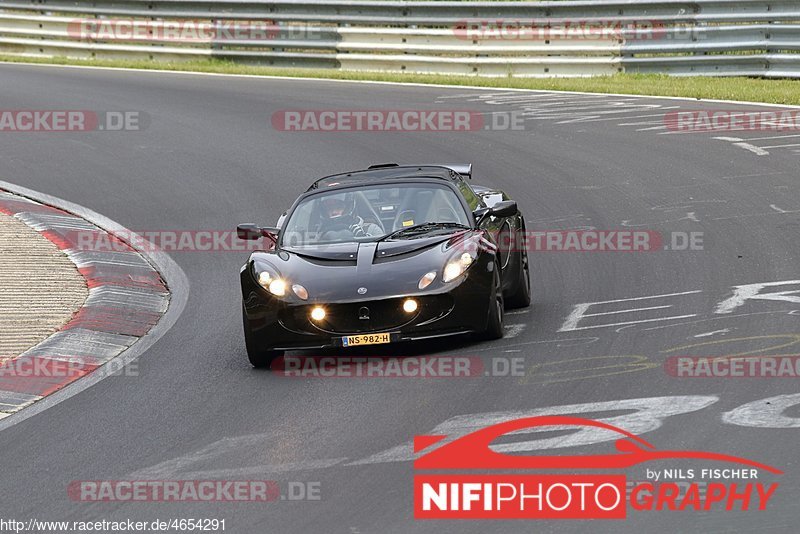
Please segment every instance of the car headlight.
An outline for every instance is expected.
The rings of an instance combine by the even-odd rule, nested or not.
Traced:
[[[256,277],[259,284],[260,285],[274,295],[280,297],[286,296],[288,286],[287,282],[283,279],[268,271],[264,270],[257,273]]]
[[[443,272],[443,281],[446,283],[451,281],[462,275],[475,260],[477,258],[477,254],[473,252],[463,252],[463,253],[450,260],[445,266]]]
[[[285,281],[279,278],[275,278],[269,283],[268,288],[269,292],[276,296],[283,297],[286,293],[286,289],[287,285]]]
[[[268,289],[271,281],[273,280],[271,273],[264,271],[257,274],[257,279],[259,284],[266,289]]]

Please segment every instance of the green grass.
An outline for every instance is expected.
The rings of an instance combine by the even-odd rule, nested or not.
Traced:
[[[24,58],[0,55],[0,61],[130,68],[152,70],[168,70],[273,76],[320,78],[348,80],[367,80],[432,84],[465,85],[498,88],[513,88],[591,92],[733,100],[800,105],[800,80],[776,80],[736,77],[672,77],[661,75],[622,74],[589,78],[552,78],[542,79],[520,78],[484,78],[472,76],[353,72],[323,69],[291,69],[242,65],[214,59],[172,63],[150,61],[100,60],[82,60],[62,58]]]

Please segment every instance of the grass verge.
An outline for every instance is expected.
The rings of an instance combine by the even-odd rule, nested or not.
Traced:
[[[11,62],[128,68],[151,70],[168,70],[196,72],[317,78],[324,79],[361,80],[490,87],[593,92],[748,101],[778,104],[800,105],[800,80],[733,77],[673,77],[662,75],[621,74],[588,78],[484,78],[472,76],[339,71],[324,69],[292,69],[244,65],[213,59],[171,63],[142,60],[138,61],[118,60],[88,60],[61,58],[26,58],[0,55],[0,62]]]

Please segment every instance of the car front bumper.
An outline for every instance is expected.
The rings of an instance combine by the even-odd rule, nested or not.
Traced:
[[[343,302],[310,302],[287,301],[273,297],[254,282],[247,272],[242,272],[245,320],[254,340],[261,350],[346,349],[342,342],[343,337],[361,334],[390,333],[392,343],[429,339],[482,331],[486,328],[490,295],[490,279],[477,273],[454,284],[445,291],[379,298],[360,299]],[[326,320],[321,323],[310,319],[310,309],[321,305],[326,311]],[[402,302],[410,297],[419,304],[416,312],[410,314],[403,311]],[[368,319],[363,319],[365,308]]]

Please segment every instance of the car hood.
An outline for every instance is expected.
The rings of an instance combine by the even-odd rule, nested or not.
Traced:
[[[420,293],[418,284],[421,277],[431,271],[436,271],[437,277],[425,293],[431,292],[441,286],[441,273],[445,263],[462,248],[457,245],[463,245],[479,238],[480,231],[465,231],[457,233],[394,241],[351,243],[311,247],[287,247],[274,251],[254,254],[253,259],[256,264],[266,265],[290,283],[303,285],[309,293],[309,302],[334,300],[341,301],[385,298]]]

